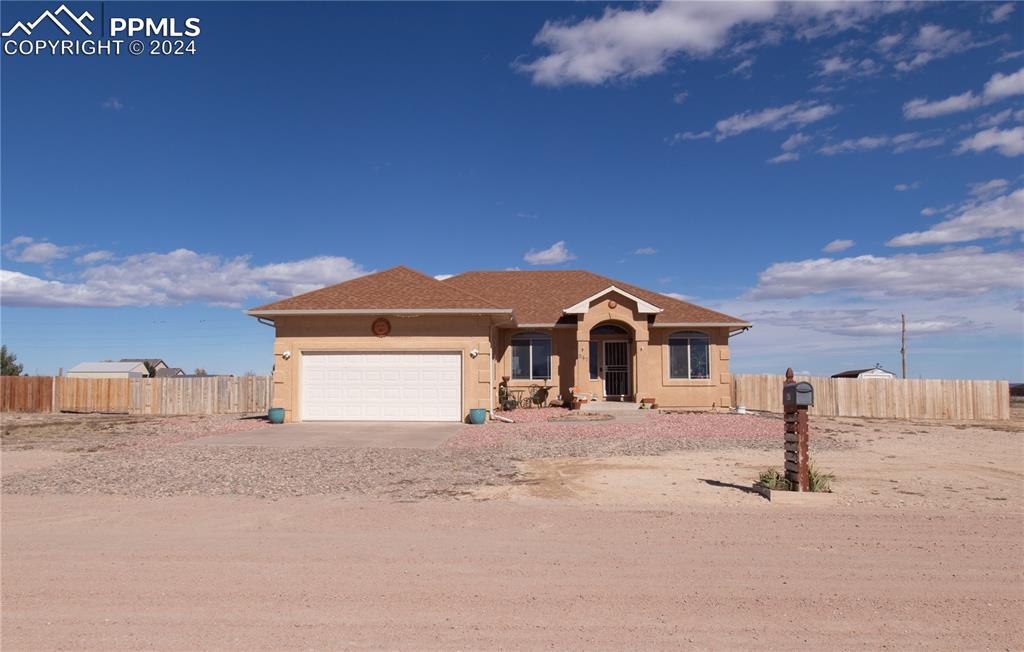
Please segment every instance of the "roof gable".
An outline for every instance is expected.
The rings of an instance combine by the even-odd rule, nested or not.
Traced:
[[[510,308],[504,308],[454,285],[449,285],[431,277],[403,266],[399,266],[254,308],[248,313],[256,316],[312,311],[356,312],[423,311],[510,312]]]
[[[566,314],[584,314],[590,309],[590,305],[593,301],[610,293],[616,293],[633,301],[637,306],[637,312],[641,314],[655,314],[663,312],[661,308],[611,284],[609,287],[586,298],[573,305],[568,307],[562,311]]]

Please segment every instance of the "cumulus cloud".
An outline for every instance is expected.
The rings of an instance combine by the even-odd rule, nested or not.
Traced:
[[[72,246],[60,246],[47,241],[37,241],[33,238],[25,236],[17,236],[1,248],[5,257],[18,262],[42,264],[65,258],[78,247]]]
[[[844,258],[821,258],[790,262],[775,263],[759,274],[758,283],[746,296],[754,300],[795,298],[841,292],[856,296],[874,298],[903,296],[940,297],[976,295],[999,289],[1024,289],[1024,255],[1020,252],[986,252],[975,246],[931,253],[921,254],[910,253],[887,256],[866,255]]]
[[[718,121],[715,126],[716,140],[722,140],[756,129],[766,129],[776,131],[793,125],[802,126],[819,121],[837,112],[838,108],[832,105],[813,102],[796,102],[784,106],[767,108],[757,111],[746,111]]]
[[[955,216],[935,224],[930,228],[924,231],[904,233],[889,240],[886,244],[892,247],[947,244],[969,242],[987,238],[1010,236],[1024,231],[1024,188],[1009,194],[985,201],[979,204],[969,205]]]
[[[830,242],[823,247],[822,251],[829,253],[839,252],[848,249],[854,245],[855,241],[847,239],[837,239]]]
[[[112,259],[114,256],[113,252],[102,250],[97,250],[85,254],[74,259],[77,264],[89,265],[102,261]]]
[[[541,250],[529,250],[523,257],[524,261],[532,265],[551,265],[563,263],[576,258],[576,256],[567,249],[565,241],[558,241],[548,248]]]
[[[975,108],[1018,95],[1024,95],[1024,67],[1016,72],[1008,75],[996,73],[987,81],[981,93],[977,94],[970,90],[936,101],[930,101],[925,98],[916,98],[905,103],[903,107],[904,117],[908,119],[932,118]]]
[[[1008,188],[1009,183],[1006,179],[998,178],[989,181],[969,184],[969,189],[971,194],[977,197],[985,198],[995,194],[1000,194]]]
[[[272,299],[285,297],[364,275],[368,271],[346,257],[321,256],[288,262],[254,265],[247,256],[226,259],[212,254],[201,254],[185,248],[165,253],[146,253],[129,256],[118,262],[87,267],[70,279],[48,280],[10,270],[0,270],[0,298],[6,306],[85,306],[104,307],[161,305],[170,306],[191,303],[236,307],[248,299]]]
[[[895,66],[898,71],[908,72],[939,59],[971,49],[978,46],[974,41],[970,32],[950,29],[934,24],[927,24],[920,27],[915,35],[903,42],[906,46],[898,56],[899,60]]]
[[[1013,157],[1024,154],[1024,127],[1016,127],[1011,129],[1001,130],[997,128],[991,128],[981,131],[966,139],[962,140],[955,151],[959,155],[969,151],[979,153],[991,149],[995,149],[1004,156]]]
[[[987,18],[987,21],[991,23],[999,23],[1008,19],[1010,15],[1014,10],[1014,2],[1007,2],[997,6],[992,9]]]

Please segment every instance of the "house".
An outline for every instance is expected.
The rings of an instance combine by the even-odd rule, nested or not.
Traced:
[[[496,409],[498,383],[507,376],[510,389],[550,386],[549,397],[568,397],[570,391],[600,400],[636,401],[652,397],[662,406],[705,410],[730,408],[733,404],[729,367],[729,337],[752,326],[744,320],[585,271],[536,271],[468,272],[441,281],[405,267],[397,267],[248,310],[248,314],[275,328],[274,406],[284,408],[287,420],[369,420],[462,421],[471,408]]]
[[[182,377],[186,375],[182,368],[175,368],[165,367],[156,370],[156,374],[155,377],[159,378]]]
[[[873,368],[849,370],[832,375],[832,378],[855,378],[878,379],[893,379],[897,377],[895,373],[882,369],[880,365],[876,364]]]
[[[131,361],[111,362],[85,362],[72,367],[66,375],[70,378],[142,378],[148,376],[148,372],[142,361]]]
[[[121,362],[143,362],[147,367],[147,369],[151,369],[154,377],[156,377],[158,372],[162,369],[167,369],[168,366],[162,359],[152,358],[146,359],[121,359]],[[149,374],[147,371],[147,377]]]

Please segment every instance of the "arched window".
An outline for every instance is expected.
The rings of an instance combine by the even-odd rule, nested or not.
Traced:
[[[706,333],[694,331],[683,331],[674,333],[669,336],[669,377],[673,379],[708,379],[710,374],[709,337]]]
[[[528,332],[514,335],[511,340],[512,358],[512,379],[547,379],[551,377],[550,365],[551,347],[551,339],[548,335],[541,333]]]

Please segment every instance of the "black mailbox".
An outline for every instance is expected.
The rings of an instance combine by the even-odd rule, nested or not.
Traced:
[[[807,382],[796,383],[784,385],[783,390],[783,402],[784,406],[806,407],[814,405],[813,394],[813,388],[811,384]]]

